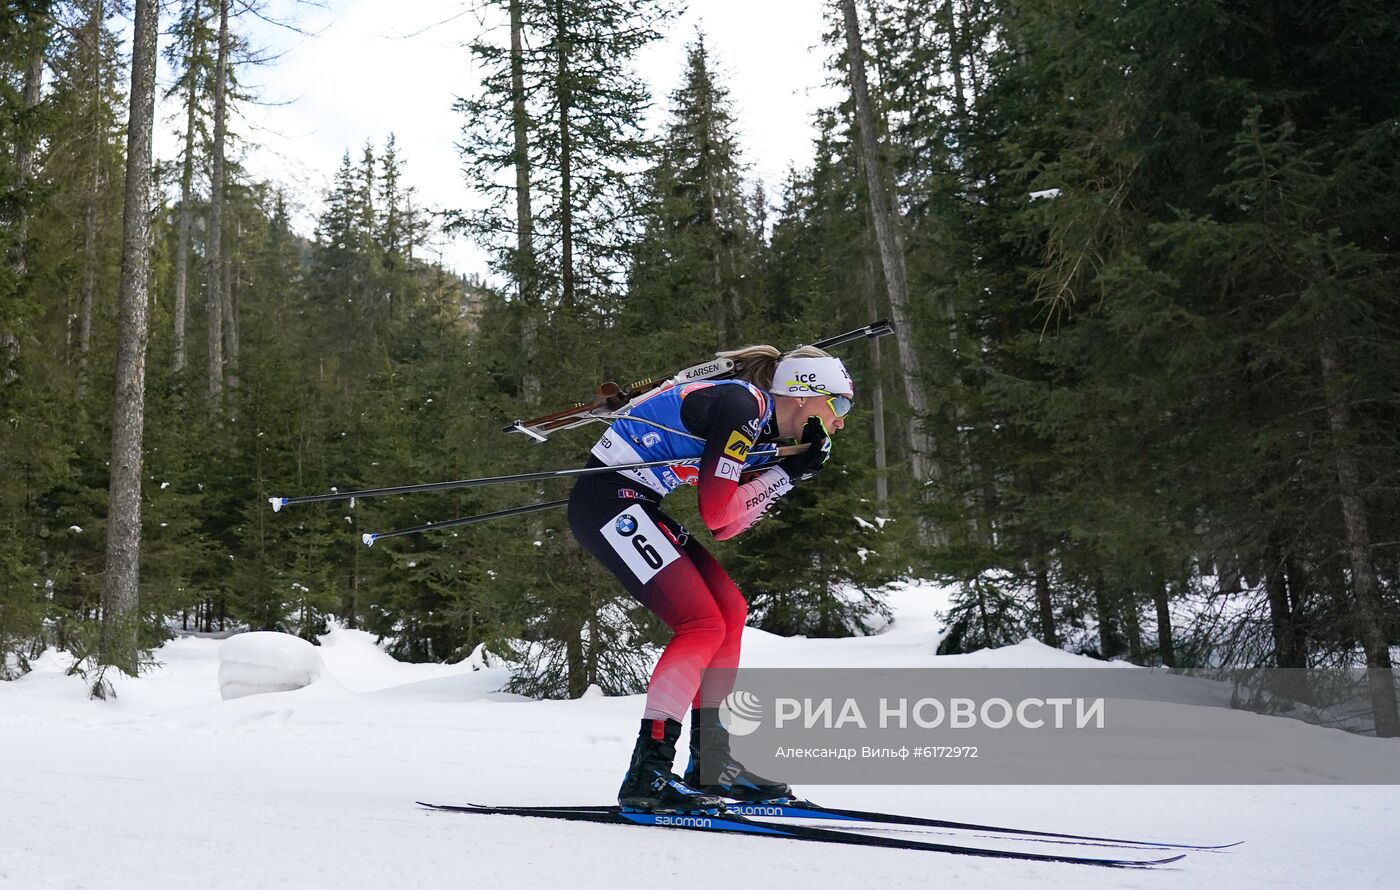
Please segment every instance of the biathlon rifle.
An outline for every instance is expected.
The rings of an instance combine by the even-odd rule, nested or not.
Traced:
[[[541,443],[548,441],[549,434],[595,422],[611,421],[636,398],[655,390],[697,381],[731,379],[734,372],[734,361],[717,356],[712,359],[686,368],[664,379],[647,378],[625,386],[609,381],[598,386],[591,400],[577,403],[571,407],[527,420],[517,420],[504,428],[504,432],[519,432]],[[889,320],[881,320],[860,328],[810,344],[825,351],[856,340],[877,338],[894,332]]]

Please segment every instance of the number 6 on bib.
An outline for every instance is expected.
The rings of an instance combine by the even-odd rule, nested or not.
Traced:
[[[603,525],[600,530],[603,536],[641,582],[645,584],[680,555],[669,537],[648,515],[641,505],[633,505]]]

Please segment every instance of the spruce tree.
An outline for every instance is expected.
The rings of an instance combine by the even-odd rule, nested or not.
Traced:
[[[671,95],[671,110],[656,161],[648,176],[642,235],[633,252],[626,303],[620,317],[628,339],[628,354],[642,367],[703,358],[705,346],[712,351],[738,347],[754,270],[752,245],[757,237],[746,201],[734,119],[727,88],[717,82],[702,33],[686,48],[686,67],[682,84]]]
[[[156,0],[136,0],[124,212],[119,339],[114,407],[107,554],[102,603],[103,631],[100,664],[115,666],[132,675],[136,672],[138,638],[134,628],[138,618],[141,527],[142,454],[145,413],[145,376],[150,258],[151,149],[154,110],[158,23]],[[92,694],[104,698],[108,691],[99,677]]]

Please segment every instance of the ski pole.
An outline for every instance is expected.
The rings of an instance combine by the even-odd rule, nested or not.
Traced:
[[[496,476],[353,491],[294,497],[268,497],[274,513],[288,505],[381,496],[439,491],[506,483],[536,481],[557,478],[565,478],[613,472],[698,463],[700,458],[669,459],[612,466],[587,467]],[[785,457],[806,449],[807,445],[777,447],[771,452],[752,452],[764,456]]]
[[[413,534],[433,530],[445,529],[480,523],[497,519],[557,508],[568,504],[568,499],[546,502],[434,523],[382,533],[364,533],[361,541],[370,548],[379,539]]]

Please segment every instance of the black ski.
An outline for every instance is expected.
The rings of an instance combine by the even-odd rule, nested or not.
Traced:
[[[730,802],[726,804],[725,815],[734,815],[750,818],[780,818],[872,823],[889,825],[983,832],[1021,837],[1029,840],[1042,839],[1046,841],[1199,851],[1224,850],[1240,845],[1243,841],[1221,844],[1194,844],[1081,835],[876,812],[826,807],[809,801],[795,801],[787,804],[755,804]],[[526,814],[530,811],[553,812],[614,812],[618,807],[602,805],[566,805],[562,806],[514,806],[493,808]]]
[[[686,815],[627,812],[617,807],[564,809],[442,805],[419,801],[420,805],[433,810],[486,815],[505,815],[608,824],[674,828],[715,833],[742,834],[793,840],[945,853],[999,859],[1077,864],[1110,867],[1150,867],[1168,864],[1184,858],[1185,853],[1159,859],[1113,859],[998,850],[969,846],[846,833],[836,830],[806,826],[756,822],[743,816],[729,815]]]

